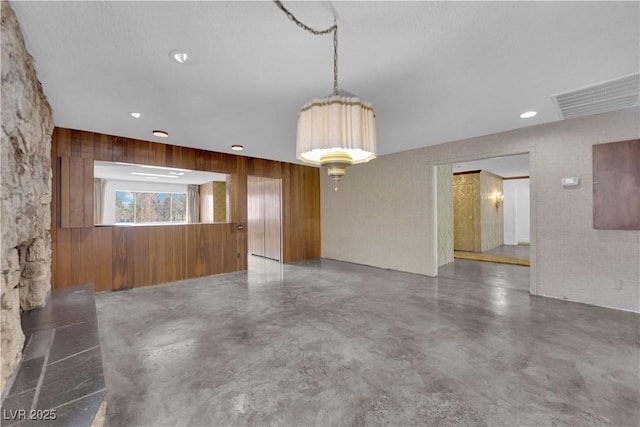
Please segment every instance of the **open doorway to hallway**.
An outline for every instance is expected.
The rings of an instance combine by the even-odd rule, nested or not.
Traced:
[[[448,201],[446,195],[439,195],[439,240],[450,239],[452,248],[447,247],[446,242],[439,242],[439,251],[452,252],[440,254],[439,264],[443,265],[456,259],[465,259],[530,266],[530,233],[531,221],[529,163],[529,153],[520,154],[455,163],[438,167],[438,180],[443,182],[438,184],[439,191],[447,192],[447,187],[451,188],[451,196]],[[451,202],[450,214],[441,206]],[[445,231],[450,226],[451,238]]]

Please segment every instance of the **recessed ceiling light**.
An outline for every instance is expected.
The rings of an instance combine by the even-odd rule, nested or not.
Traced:
[[[181,64],[183,64],[187,63],[190,59],[190,57],[188,53],[184,51],[180,50],[173,50],[169,52],[169,56],[175,61]]]
[[[520,118],[526,119],[527,118],[531,118],[537,115],[537,112],[535,111],[527,111],[529,112],[522,113],[520,116]]]
[[[243,150],[243,146],[238,144],[235,144],[231,146],[231,149],[235,151],[241,151]]]
[[[141,117],[141,113],[137,112],[131,112],[130,115],[134,118],[139,118]]]
[[[152,134],[157,137],[160,137],[165,138],[169,136],[168,132],[161,130],[153,130]]]

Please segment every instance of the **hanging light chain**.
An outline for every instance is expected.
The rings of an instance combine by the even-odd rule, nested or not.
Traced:
[[[337,29],[337,25],[336,23],[333,33],[334,56],[334,89],[333,93],[334,95],[338,95],[338,46]]]
[[[338,95],[338,69],[337,65],[338,59],[337,46],[338,48],[337,29],[337,25],[336,23],[332,26],[324,30],[317,30],[308,26],[300,21],[290,12],[289,12],[279,0],[273,0],[277,7],[281,9],[287,16],[287,17],[299,27],[315,35],[324,35],[333,32],[334,60],[334,82],[333,94]]]

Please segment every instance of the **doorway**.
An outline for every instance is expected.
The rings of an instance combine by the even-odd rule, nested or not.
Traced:
[[[528,153],[455,163],[451,164],[448,169],[453,176],[451,187],[453,209],[449,219],[452,235],[453,257],[442,256],[441,265],[454,259],[464,259],[530,266],[530,238],[531,216],[529,166],[530,160]],[[438,220],[439,236],[447,234],[441,232],[440,227],[446,227],[447,221]],[[438,180],[443,176],[439,172]],[[445,189],[438,185],[438,189]]]
[[[248,176],[247,181],[248,244],[249,255],[265,258],[272,260],[281,261],[282,255],[282,179]]]

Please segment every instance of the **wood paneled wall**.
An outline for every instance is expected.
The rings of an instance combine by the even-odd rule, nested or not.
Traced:
[[[56,128],[53,135],[52,154],[54,160],[54,196],[52,200],[52,215],[53,263],[52,286],[56,288],[92,283],[97,291],[125,289],[225,272],[245,270],[247,266],[247,175],[259,176],[282,179],[283,262],[292,262],[320,256],[320,194],[318,169],[300,165],[246,157],[68,129]],[[154,226],[93,226],[93,160],[116,161],[217,172],[229,174],[229,224],[197,224]]]

